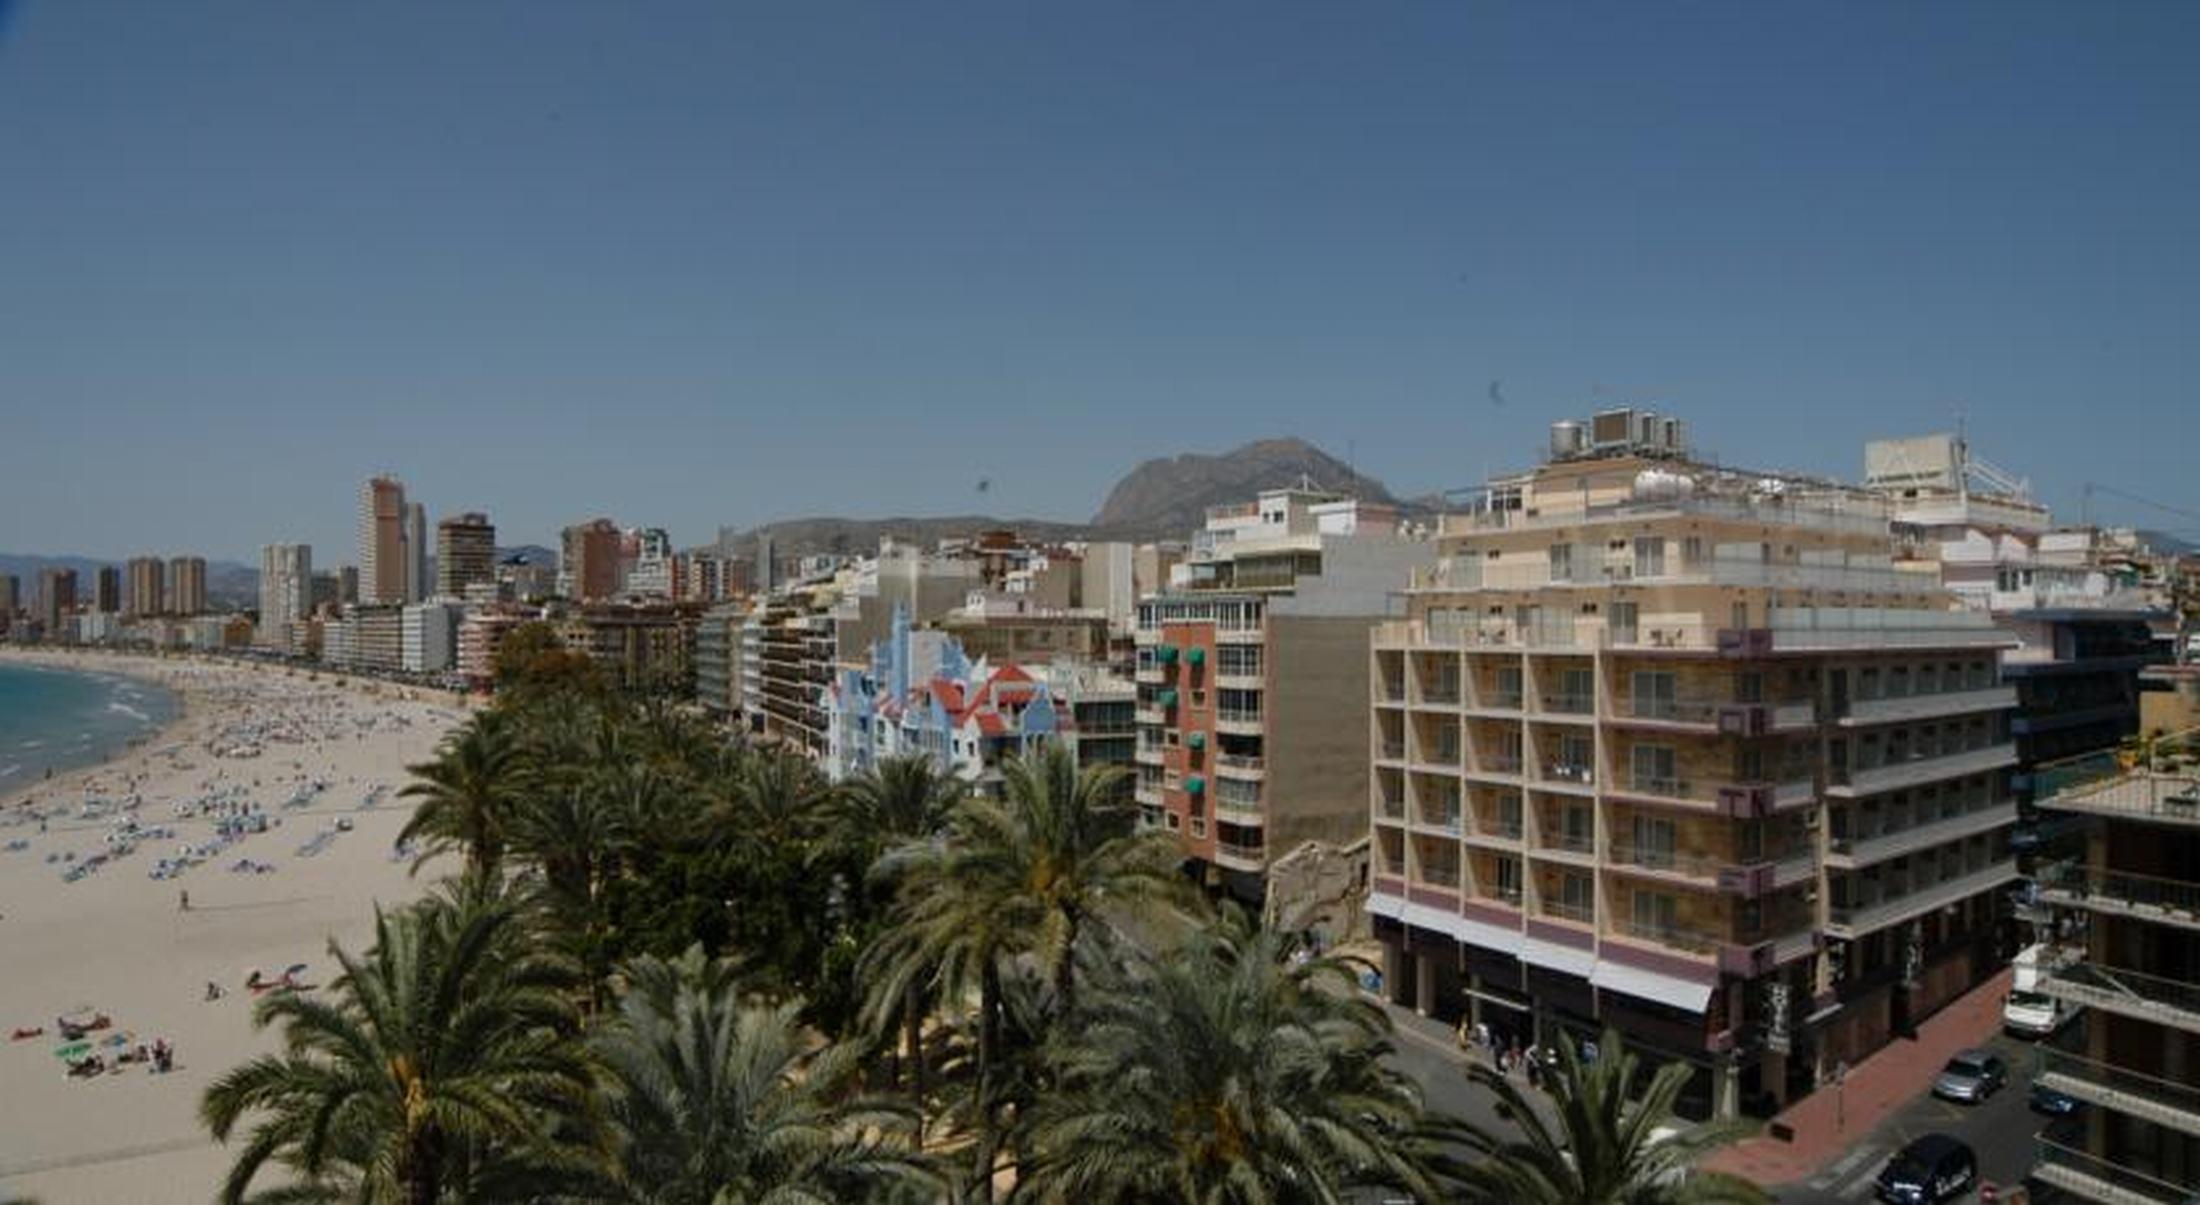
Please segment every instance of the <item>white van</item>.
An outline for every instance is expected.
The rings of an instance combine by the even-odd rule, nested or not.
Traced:
[[[2014,959],[2014,983],[2003,1007],[2003,1026],[2011,1033],[2032,1037],[2044,1037],[2057,1031],[2075,1015],[2077,1006],[2039,991],[2039,983],[2044,974],[2052,969],[2054,955],[2045,944],[2034,944],[2021,951]]]

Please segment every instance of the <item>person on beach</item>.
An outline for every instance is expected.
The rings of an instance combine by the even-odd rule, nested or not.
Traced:
[[[186,912],[190,911],[190,902],[188,890],[184,890],[179,893],[179,911]]]

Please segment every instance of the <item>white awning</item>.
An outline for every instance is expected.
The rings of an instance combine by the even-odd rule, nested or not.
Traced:
[[[1589,977],[1592,984],[1601,990],[1618,992],[1694,1013],[1703,1013],[1713,990],[1710,985],[1608,961],[1598,961]]]
[[[1531,964],[1575,976],[1588,977],[1598,962],[1594,950],[1570,946],[1533,937],[1526,937],[1519,955],[1522,960]]]

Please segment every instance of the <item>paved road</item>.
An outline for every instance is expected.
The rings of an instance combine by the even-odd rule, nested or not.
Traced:
[[[1890,1156],[1909,1140],[1932,1131],[1946,1132],[1969,1144],[1978,1156],[1981,1180],[2009,1187],[2020,1182],[2033,1157],[2033,1137],[2048,1120],[2029,1111],[2027,1097],[2034,1058],[2029,1044],[2002,1035],[1991,1040],[1987,1046],[2001,1054],[2011,1067],[2011,1083],[1984,1103],[1972,1107],[1942,1101],[1927,1094],[1910,1101],[1817,1176],[1780,1194],[1782,1205],[1829,1205],[1873,1199],[1873,1181]]]

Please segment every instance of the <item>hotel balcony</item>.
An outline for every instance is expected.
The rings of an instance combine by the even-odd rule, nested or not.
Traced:
[[[2179,773],[2134,772],[2077,785],[2062,785],[2056,771],[2043,768],[2034,778],[2046,788],[2037,796],[2037,806],[2055,810],[2120,819],[2200,827],[2200,775],[2189,768]]]
[[[2008,801],[1953,816],[1891,829],[1867,836],[1854,835],[1832,841],[1826,862],[1832,869],[1852,870],[1879,863],[1976,834],[2013,825],[2019,820],[2016,802]]]
[[[1399,824],[1405,823],[1406,815],[1405,805],[1401,799],[1382,797],[1378,797],[1373,807],[1373,814],[1376,821]]]
[[[2045,994],[2077,1004],[2200,1035],[2200,985],[2079,960],[2057,967],[2040,982]]]
[[[1265,778],[1265,761],[1263,757],[1234,754],[1217,754],[1213,761],[1218,776],[1243,779],[1251,781],[1259,781]]]
[[[1241,735],[1263,735],[1265,730],[1262,714],[1259,710],[1227,709],[1218,709],[1215,715],[1215,727],[1217,732]]]
[[[1828,933],[1836,937],[1852,940],[1867,934],[1914,918],[1982,892],[1994,889],[2021,877],[2014,859],[2010,858],[1953,878],[1928,883],[1900,895],[1847,906],[1834,906],[1829,909]]]
[[[1593,793],[1595,778],[1594,767],[1586,764],[1573,764],[1561,762],[1550,762],[1541,766],[1536,785],[1562,792],[1585,795]]]
[[[1676,952],[1696,960],[1713,961],[1717,959],[1722,946],[1731,944],[1718,935],[1694,929],[1658,925],[1628,919],[1615,922],[1614,931],[1606,938],[1616,938],[1633,944],[1653,946],[1669,953]]]
[[[1164,710],[1157,706],[1135,706],[1134,711],[1134,720],[1137,724],[1152,726],[1159,726],[1167,723]]]
[[[1938,755],[1912,756],[1902,760],[1869,767],[1856,767],[1843,774],[1837,773],[1829,784],[1828,795],[1839,797],[1856,797],[1912,788],[1935,782],[1982,773],[2015,765],[2017,760],[2014,743],[2003,742],[1972,749]]]
[[[1998,685],[1974,689],[1910,695],[1898,698],[1852,699],[1847,713],[1837,721],[1842,728],[1891,723],[1919,721],[1986,711],[2006,710],[2017,705],[2017,691],[2015,685]]]
[[[1493,779],[1511,785],[1517,784],[1522,780],[1523,762],[1518,755],[1495,754],[1477,758],[1465,770],[1467,777]]]
[[[1485,823],[1478,817],[1473,828],[1463,836],[1469,844],[1485,845],[1510,852],[1522,849],[1524,837],[1523,825],[1517,821],[1492,820]]]
[[[2107,1161],[2043,1135],[2035,1140],[2036,1161],[2032,1169],[2032,1177],[2078,1198],[2108,1205],[2186,1205],[2200,1194],[2200,1185],[2176,1185]]]
[[[1215,863],[1226,868],[1257,872],[1265,868],[1265,846],[1259,843],[1234,842],[1217,839],[1214,847]]]
[[[2041,1062],[2036,1082],[2097,1107],[2127,1115],[2200,1137],[2200,1085],[2168,1081],[2139,1071],[2097,1062],[2054,1046],[2039,1047]]]
[[[1808,699],[1782,703],[1744,702],[1721,699],[1688,699],[1636,698],[1622,694],[1614,699],[1609,713],[1616,726],[1693,733],[1750,736],[1806,730],[1816,724],[1816,705]]]
[[[2035,875],[2040,902],[2200,931],[2200,883],[2102,870],[2069,860],[2038,866]]]
[[[1527,851],[1536,856],[1586,868],[1593,868],[1596,862],[1595,842],[1590,834],[1568,834],[1561,831],[1539,832],[1535,844]]]
[[[1590,692],[1573,692],[1558,691],[1540,695],[1536,712],[1540,716],[1549,718],[1589,720],[1594,718],[1596,713],[1595,695]]]
[[[1657,848],[1638,847],[1628,843],[1613,843],[1607,850],[1606,867],[1617,872],[1680,886],[1753,898],[1802,882],[1814,875],[1815,865],[1811,851],[1799,850],[1746,863],[1720,857],[1688,854]]]
[[[1406,756],[1406,745],[1401,739],[1394,741],[1381,741],[1376,748],[1376,758],[1380,761],[1403,763]]]
[[[1435,806],[1423,805],[1416,810],[1412,823],[1416,831],[1438,835],[1459,836],[1463,830],[1463,813],[1457,805],[1446,806]]]
[[[1479,690],[1465,708],[1466,712],[1470,717],[1483,718],[1516,719],[1522,714],[1524,703],[1523,693],[1519,690]]]

